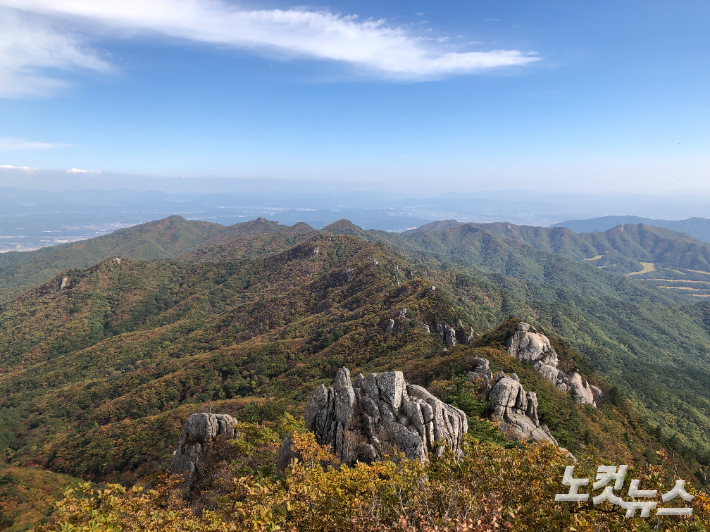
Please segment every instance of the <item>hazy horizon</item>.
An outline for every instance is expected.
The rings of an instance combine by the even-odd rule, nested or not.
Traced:
[[[594,193],[709,193],[710,158],[708,4],[697,0],[671,5],[662,1],[599,2],[594,5],[549,1],[532,4],[517,0],[504,4],[416,1],[410,3],[346,1],[307,7],[291,2],[252,3],[221,0],[157,0],[150,5],[134,0],[120,3],[67,0],[0,0],[0,184],[56,190],[99,187],[136,189],[160,181],[171,193],[190,193],[181,177],[190,178],[190,187],[215,192],[265,181],[296,189],[303,183],[329,190],[407,190],[410,194],[512,190]]]

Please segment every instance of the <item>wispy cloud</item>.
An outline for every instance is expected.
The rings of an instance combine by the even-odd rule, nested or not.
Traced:
[[[57,71],[69,71],[79,69],[105,72],[111,69],[110,65],[99,57],[95,51],[88,48],[78,36],[53,29],[47,22],[33,17],[22,16],[13,10],[0,8],[0,97],[10,98],[28,96],[41,96],[53,93],[58,89],[71,84],[57,75]]]
[[[70,20],[75,27],[83,27],[85,36],[99,37],[108,33],[114,36],[158,35],[291,57],[302,57],[348,63],[360,71],[383,77],[415,80],[435,78],[455,74],[473,73],[492,68],[524,65],[538,60],[534,53],[517,50],[494,50],[479,52],[445,50],[417,35],[411,27],[390,25],[384,20],[360,20],[357,15],[345,16],[327,11],[316,11],[304,9],[244,10],[222,0],[125,0],[118,2],[111,0],[0,0],[0,6],[8,7],[0,15],[0,78],[10,77],[4,90],[0,84],[0,95],[11,95],[22,92],[18,81],[29,81],[33,92],[40,92],[64,84],[62,80],[46,73],[45,68],[106,70],[111,67],[96,51],[86,47],[85,40],[75,35],[55,29]]]
[[[101,172],[102,171],[90,170],[76,168],[72,168],[68,170],[67,169],[67,173],[72,174],[100,174]]]
[[[30,171],[37,170],[37,168],[33,168],[26,166],[3,165],[2,165],[0,165],[0,169],[7,170],[19,170],[27,172]]]
[[[4,138],[0,138],[0,151],[28,150],[43,149],[50,149],[60,147],[66,147],[66,144],[49,143],[33,141],[15,137],[8,137]]]

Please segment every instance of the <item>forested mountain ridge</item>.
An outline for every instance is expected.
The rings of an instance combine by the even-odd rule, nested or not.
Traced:
[[[616,439],[626,430],[613,424],[615,414],[600,417],[571,406],[575,404],[526,365],[489,346],[502,336],[481,337],[480,342],[447,350],[438,335],[425,329],[439,323],[459,324],[465,332],[471,323],[465,312],[452,301],[446,289],[433,287],[414,273],[412,265],[380,244],[369,244],[355,237],[318,235],[282,253],[263,259],[217,263],[143,262],[108,259],[86,270],[71,270],[16,299],[0,313],[3,373],[0,377],[0,408],[27,421],[12,431],[15,442],[9,460],[22,464],[37,464],[85,478],[131,480],[163,464],[176,440],[181,418],[210,400],[220,409],[238,409],[250,398],[279,398],[283,406],[302,404],[317,383],[327,380],[343,364],[362,371],[401,368],[412,381],[424,384],[457,372],[464,375],[471,349],[483,349],[496,366],[518,372],[528,387],[543,391],[541,414],[561,441],[573,448],[591,440],[607,451],[643,459],[654,446],[620,446]],[[637,422],[638,437],[651,438],[651,426]],[[384,327],[391,317],[397,321],[391,334]],[[562,357],[567,348],[559,346]]]
[[[577,261],[585,262],[609,272],[633,276],[639,280],[680,293],[701,298],[710,296],[710,244],[684,233],[644,224],[624,224],[602,232],[576,233],[564,227],[545,228],[534,226],[519,226],[508,223],[492,223],[488,224],[461,224],[441,226],[431,224],[404,236],[411,238],[420,232],[433,233],[443,240],[465,232],[465,227],[475,227],[490,233],[531,246],[538,250],[559,255]]]
[[[170,260],[137,261],[112,255],[88,268],[72,268],[0,305],[0,443],[14,466],[40,466],[81,478],[130,482],[164,467],[175,445],[182,422],[192,412],[211,409],[260,418],[285,409],[297,415],[316,385],[329,382],[341,365],[362,372],[402,369],[409,381],[442,390],[453,401],[463,400],[456,377],[466,374],[471,356],[488,357],[494,369],[517,373],[527,389],[538,393],[541,417],[561,444],[575,451],[591,446],[599,456],[637,463],[654,460],[655,450],[665,446],[682,456],[689,475],[697,471],[697,460],[708,462],[710,308],[622,276],[612,274],[473,227],[440,239],[436,234],[402,235],[360,229],[344,220],[321,231],[264,224],[264,230],[244,228],[240,235],[212,235],[209,245],[182,252]],[[510,357],[504,349],[511,316],[534,323],[553,339],[560,354],[606,392],[609,399],[597,410],[582,407],[541,377],[531,365]],[[471,344],[446,348],[434,327],[445,322],[474,337]],[[471,418],[474,434],[490,435],[490,429]],[[610,392],[614,384],[626,392],[634,403]]]
[[[260,235],[279,234],[291,244],[297,235],[306,235],[314,230],[306,224],[297,224],[293,226],[285,226],[262,218],[229,226],[199,221],[188,221],[178,215],[120,230],[107,235],[68,244],[64,244],[29,252],[11,252],[0,254],[0,301],[9,299],[43,282],[67,268],[86,268],[106,258],[115,256],[130,259],[146,261],[175,258],[201,248]]]
[[[320,235],[271,258],[218,263],[138,262],[109,259],[87,270],[70,270],[8,304],[0,316],[2,353],[1,406],[29,420],[30,429],[16,435],[22,459],[81,476],[103,477],[150,464],[170,450],[164,441],[175,441],[178,424],[173,411],[185,405],[253,396],[275,396],[301,402],[311,390],[302,386],[326,378],[341,365],[387,365],[439,349],[436,335],[424,334],[419,322],[447,321],[453,323],[466,318],[446,302],[446,298],[419,279],[406,277],[406,261],[395,264],[380,244],[368,244],[348,236],[332,238]],[[400,334],[386,335],[382,323],[405,307],[409,311]]]
[[[631,224],[642,224],[665,228],[675,231],[685,233],[705,242],[710,242],[710,219],[704,218],[694,217],[683,220],[668,220],[647,218],[636,216],[626,215],[628,216],[606,216],[597,218],[574,220],[568,220],[554,224],[549,227],[565,227],[577,233],[598,232],[602,232],[620,225]]]
[[[688,299],[635,280],[638,276],[629,277],[607,273],[584,262],[574,261],[468,224],[450,225],[441,232],[421,231],[403,235],[371,230],[365,231],[344,220],[315,233],[304,223],[288,228],[262,219],[226,228],[197,222],[197,230],[208,233],[207,245],[178,255],[177,260],[202,263],[202,267],[173,265],[176,277],[207,275],[211,263],[229,262],[231,266],[246,258],[264,257],[280,252],[313,235],[350,234],[371,242],[382,242],[404,257],[425,276],[447,291],[480,332],[492,328],[511,315],[532,321],[560,335],[588,357],[603,374],[628,392],[642,411],[657,418],[661,426],[691,446],[707,447],[706,430],[710,430],[707,390],[710,385],[708,370],[709,339],[704,307],[691,306]],[[198,238],[181,236],[182,229],[194,236],[193,223],[174,217],[146,227],[131,228],[141,243],[146,233],[157,242],[173,239],[184,243],[170,248],[183,250],[197,245]],[[175,305],[160,291],[131,311],[136,316]],[[104,317],[94,323],[95,333],[130,330],[135,321]],[[63,275],[49,284],[56,289],[61,283]],[[126,243],[125,236],[119,240],[131,250],[138,248]],[[34,333],[21,334],[27,343]]]

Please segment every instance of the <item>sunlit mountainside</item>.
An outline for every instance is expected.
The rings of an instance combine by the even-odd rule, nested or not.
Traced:
[[[684,233],[650,225],[629,223],[617,226],[602,232],[576,233],[564,227],[547,228],[530,226],[521,226],[508,223],[474,224],[460,224],[452,221],[443,225],[439,222],[423,226],[417,230],[405,234],[409,235],[421,231],[454,235],[468,230],[457,226],[467,225],[529,245],[538,250],[556,254],[578,261],[585,261],[606,271],[633,276],[640,280],[681,293],[701,298],[710,296],[710,244]]]
[[[628,265],[650,257],[658,269],[703,268],[706,246],[686,235],[648,226],[626,226],[598,235],[580,235],[561,229],[445,223],[400,235],[361,229],[344,220],[316,231],[305,224],[287,226],[261,219],[228,227],[172,217],[82,242],[0,257],[3,284],[0,318],[0,445],[13,467],[37,467],[83,479],[131,483],[166,468],[187,415],[204,410],[232,412],[246,419],[266,421],[287,410],[299,418],[306,400],[318,384],[328,384],[342,365],[356,372],[403,370],[409,382],[440,389],[446,398],[464,404],[456,377],[467,372],[473,355],[489,359],[495,371],[515,372],[526,389],[538,393],[540,416],[560,444],[575,453],[590,451],[611,460],[656,464],[656,451],[665,447],[683,458],[683,471],[701,483],[700,466],[710,460],[707,436],[710,430],[710,305],[643,279],[650,274],[627,275],[585,259],[592,254],[617,254]],[[598,409],[584,408],[539,375],[531,365],[508,356],[504,344],[520,319],[532,323],[549,335],[562,359],[603,390],[605,399]],[[434,328],[443,323],[471,333],[470,341],[447,348]],[[499,444],[502,437],[470,409],[470,433]]]

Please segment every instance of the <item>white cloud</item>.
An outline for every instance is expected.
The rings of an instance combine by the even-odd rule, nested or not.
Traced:
[[[72,174],[100,174],[101,172],[102,171],[89,170],[76,168],[72,168],[68,170],[67,169],[67,173]]]
[[[77,36],[54,30],[45,22],[32,17],[22,16],[12,10],[0,8],[0,97],[42,96],[53,92],[62,87],[69,86],[68,82],[47,71],[82,69],[105,71],[110,70],[110,65],[99,58],[96,52],[87,48]]]
[[[20,138],[12,137],[8,137],[4,138],[0,138],[0,151],[26,150],[39,149],[50,149],[60,147],[66,147],[66,144],[49,143],[43,142],[32,141]]]
[[[0,165],[0,169],[7,170],[21,170],[27,172],[35,170],[37,170],[37,168],[33,168],[26,166],[3,165],[2,165]]]
[[[107,70],[109,66],[78,37],[52,29],[49,25],[69,22],[84,28],[85,35],[131,37],[138,35],[158,35],[267,53],[336,61],[350,64],[358,70],[385,77],[412,79],[426,79],[499,67],[523,65],[539,60],[533,53],[511,50],[493,50],[485,52],[449,51],[423,39],[407,27],[390,26],[385,20],[360,20],[356,15],[344,16],[330,12],[301,9],[273,10],[244,10],[220,0],[89,0],[0,0],[0,5],[14,9],[15,19],[22,12],[23,18],[19,28],[2,20],[13,10],[7,9],[1,14],[0,43],[0,73],[11,78],[5,89],[0,86],[0,95],[22,91],[17,79],[28,81],[36,93],[65,83],[41,72],[43,68]],[[41,17],[42,25],[35,19]]]

